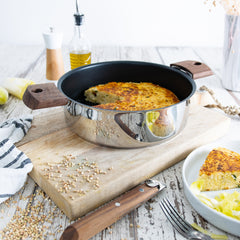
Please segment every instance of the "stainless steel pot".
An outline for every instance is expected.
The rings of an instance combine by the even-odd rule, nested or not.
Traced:
[[[125,148],[133,148],[149,146],[167,141],[178,134],[182,130],[185,125],[187,120],[190,100],[196,89],[194,79],[211,75],[212,73],[208,66],[202,63],[194,61],[187,61],[171,64],[171,67],[153,63],[132,61],[111,61],[92,64],[69,71],[60,78],[58,82],[58,88],[53,84],[38,84],[29,86],[24,95],[23,100],[26,105],[32,109],[36,109],[61,105],[65,105],[65,116],[68,126],[76,133],[85,140],[98,144],[112,147]],[[175,93],[181,102],[168,107],[156,109],[151,109],[143,111],[125,111],[100,109],[93,106],[84,100],[84,91],[90,87],[100,84],[103,84],[111,81],[120,82],[152,82],[168,89]],[[154,124],[157,118],[159,124]]]

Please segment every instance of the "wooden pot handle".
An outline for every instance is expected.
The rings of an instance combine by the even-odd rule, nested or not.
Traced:
[[[68,226],[63,233],[60,240],[83,240],[91,238],[99,232],[103,230],[107,227],[111,225],[129,212],[138,207],[145,202],[154,196],[166,186],[158,186],[152,187],[148,186],[144,183],[136,187],[114,200],[84,217],[83,218]]]
[[[39,84],[29,85],[25,92],[23,96],[23,101],[25,105],[34,110],[34,109],[38,109],[51,107],[62,106],[67,104],[68,103],[68,99],[60,92],[54,83],[45,83],[43,84]]]
[[[212,75],[213,75],[213,73],[211,69],[205,64],[197,61],[186,60],[186,61],[177,62],[177,63],[170,64],[171,67],[174,67],[184,71],[186,71],[191,74],[192,78],[195,79],[206,77]]]

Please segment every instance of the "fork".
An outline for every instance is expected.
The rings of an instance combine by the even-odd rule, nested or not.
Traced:
[[[181,217],[171,204],[167,198],[162,198],[164,199],[160,202],[160,206],[162,210],[174,228],[182,235],[186,238],[190,240],[198,239],[205,240],[214,240],[208,235],[204,234],[201,232],[195,229]]]

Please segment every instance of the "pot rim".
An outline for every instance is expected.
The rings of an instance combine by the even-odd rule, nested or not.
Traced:
[[[176,68],[157,63],[148,62],[142,61],[122,60],[118,60],[114,61],[107,61],[94,63],[80,67],[74,69],[67,72],[63,75],[60,78],[57,83],[58,88],[64,96],[66,96],[70,101],[88,108],[92,108],[95,110],[110,112],[119,113],[130,113],[128,112],[134,113],[154,111],[156,111],[172,107],[181,104],[191,98],[194,93],[195,93],[196,89],[196,84],[192,77],[184,71],[181,70]],[[160,67],[164,69],[170,70],[178,74],[183,76],[185,78],[190,82],[192,86],[192,90],[190,94],[184,99],[177,103],[172,105],[160,108],[149,109],[145,110],[133,110],[135,111],[120,110],[104,109],[82,103],[73,99],[66,94],[65,93],[62,88],[62,84],[65,80],[66,79],[74,73],[79,71],[80,69],[84,69],[93,68],[96,66],[107,65],[111,65],[114,64],[133,64],[146,65]]]

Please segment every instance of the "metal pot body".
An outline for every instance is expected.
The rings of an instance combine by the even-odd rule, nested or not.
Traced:
[[[181,131],[185,125],[187,120],[190,100],[190,97],[194,94],[196,87],[195,83],[190,75],[177,69],[158,64],[142,62],[128,61],[115,61],[113,62],[107,62],[92,64],[72,70],[61,77],[58,82],[58,89],[69,99],[68,103],[65,107],[65,115],[68,126],[81,137],[86,140],[101,145],[120,148],[134,148],[143,147],[165,142],[177,135]],[[90,87],[113,81],[116,82],[149,82],[157,84],[170,90],[175,93],[180,100],[180,102],[171,106],[163,108],[140,111],[123,111],[100,109],[92,106],[84,100],[84,91]],[[153,122],[158,118],[158,125]]]

